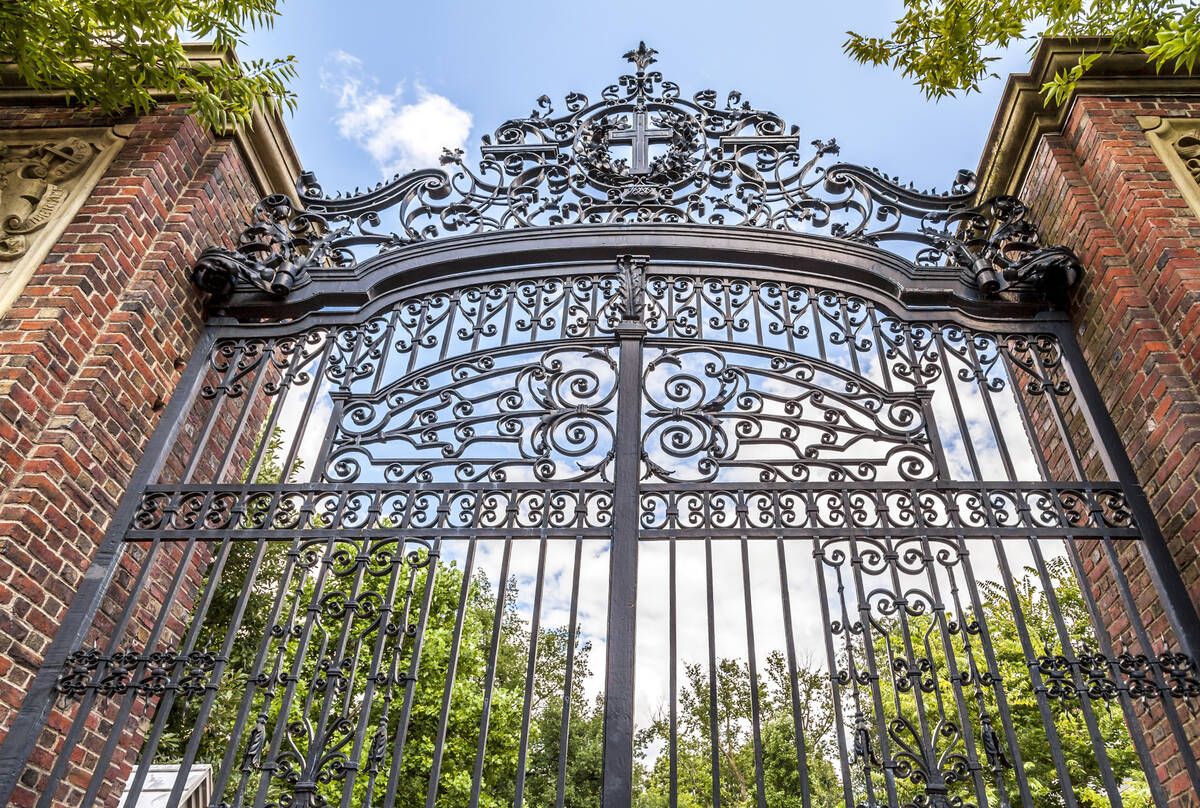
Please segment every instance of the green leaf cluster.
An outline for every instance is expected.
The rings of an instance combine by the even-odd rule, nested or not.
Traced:
[[[715,702],[719,789],[721,806],[752,808],[758,804],[755,754],[753,681],[757,679],[758,743],[762,755],[763,789],[766,804],[775,808],[803,808],[802,785],[798,760],[800,748],[796,741],[797,720],[803,737],[813,808],[833,808],[842,805],[842,790],[832,763],[836,753],[831,743],[834,718],[828,699],[829,678],[810,660],[802,661],[795,674],[798,697],[794,713],[788,669],[782,653],[770,652],[765,665],[752,680],[747,659],[719,658],[715,668],[716,688],[710,686],[708,665],[684,664],[676,732],[677,804],[681,808],[709,808],[713,805],[712,736],[712,706]],[[667,715],[660,715],[638,735],[643,761],[639,771],[636,799],[637,808],[667,808],[670,804],[670,727]]]
[[[932,100],[964,93],[979,92],[981,81],[997,77],[990,66],[999,58],[993,54],[1020,41],[1036,41],[1042,37],[1109,38],[1102,51],[1081,54],[1076,66],[1063,70],[1041,88],[1047,103],[1062,103],[1100,55],[1126,49],[1142,49],[1155,67],[1192,70],[1200,50],[1200,25],[1196,3],[1171,0],[949,0],[904,0],[904,12],[887,36],[870,36],[848,30],[843,50],[858,63],[893,68],[912,81]]]
[[[1101,698],[1092,702],[1090,711],[1102,750],[1093,743],[1084,706],[1073,689],[1066,689],[1064,698],[1038,696],[1015,614],[1018,610],[1034,655],[1066,654],[1068,646],[1076,656],[1095,646],[1095,634],[1078,581],[1065,557],[1051,558],[1042,570],[1030,566],[1010,587],[996,580],[980,581],[981,619],[950,620],[946,629],[929,613],[879,621],[873,641],[876,661],[881,668],[880,682],[885,726],[899,717],[915,730],[922,725],[916,700],[921,700],[932,733],[942,712],[950,725],[946,735],[935,739],[936,751],[966,755],[964,735],[949,731],[961,727],[960,708],[965,710],[976,741],[976,753],[987,770],[983,777],[992,805],[1003,788],[1010,804],[1018,804],[1019,790],[1006,742],[1000,741],[1006,758],[1000,767],[990,763],[979,743],[983,713],[1003,739],[1003,717],[1011,723],[1033,804],[1041,808],[1064,808],[1067,786],[1054,760],[1049,733],[1041,715],[1044,706],[1050,713],[1076,803],[1087,808],[1110,806],[1099,755],[1106,755],[1125,807],[1146,808],[1152,801],[1120,707]],[[999,704],[992,685],[969,674],[987,669],[980,637],[976,636],[980,622],[987,627],[1006,704]],[[903,683],[904,673],[889,669],[896,658],[928,663],[921,678],[931,685],[926,693]],[[899,777],[896,785],[901,801],[914,799],[923,792],[921,783]],[[950,784],[951,795],[975,804],[973,784],[967,779]],[[961,708],[952,678],[948,643],[953,653],[953,667],[963,679]],[[883,779],[873,772],[877,794],[884,789]],[[911,658],[906,650],[906,635],[914,650]],[[1053,594],[1048,594],[1042,580],[1049,582]]]
[[[180,34],[212,42],[218,53],[230,52],[244,41],[248,29],[270,27],[278,15],[280,0],[27,0],[0,4],[0,62],[11,63],[21,81],[36,90],[62,92],[67,103],[94,107],[109,115],[145,114],[163,94],[191,105],[190,110],[203,123],[221,131],[246,125],[256,108],[271,111],[295,108],[296,96],[287,86],[296,73],[294,56],[237,63],[233,60],[190,62]]]

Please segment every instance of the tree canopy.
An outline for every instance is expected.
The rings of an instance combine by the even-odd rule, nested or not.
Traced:
[[[1073,38],[1109,37],[1106,50],[1083,54],[1073,68],[1061,71],[1041,88],[1048,102],[1064,102],[1078,81],[1102,53],[1135,48],[1143,50],[1157,69],[1192,70],[1200,53],[1200,8],[1196,3],[1167,0],[961,0],[904,0],[904,12],[887,36],[869,36],[849,30],[844,51],[858,63],[891,67],[912,80],[932,99],[979,91],[981,81],[998,76],[990,69],[998,51],[1024,40],[1035,42],[1041,37],[1060,36]]]
[[[256,108],[275,110],[295,107],[295,95],[287,86],[295,74],[294,56],[238,62],[200,63],[190,62],[180,34],[211,42],[220,53],[244,43],[247,29],[271,26],[278,14],[279,0],[27,0],[15,3],[0,3],[0,62],[10,62],[21,80],[35,90],[63,92],[69,103],[98,108],[107,114],[144,113],[155,104],[155,94],[166,94],[191,105],[191,110],[202,123],[221,129],[245,125]]]

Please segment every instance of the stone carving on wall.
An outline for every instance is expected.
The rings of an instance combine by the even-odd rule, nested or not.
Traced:
[[[1200,218],[1200,118],[1164,118],[1157,116],[1138,116],[1137,120],[1149,141],[1195,214]]]
[[[98,149],[80,137],[65,137],[57,140],[30,145],[14,145],[0,144],[0,261],[12,261],[26,254],[29,244],[29,235],[46,226],[67,200],[71,183],[96,156]]]
[[[0,316],[10,307],[79,209],[128,134],[129,127],[80,129],[14,129],[0,132]]]
[[[1200,137],[1193,134],[1184,134],[1173,141],[1172,145],[1175,151],[1184,162],[1186,168],[1194,181],[1200,182]]]

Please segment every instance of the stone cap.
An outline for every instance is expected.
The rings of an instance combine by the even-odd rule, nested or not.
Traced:
[[[1106,53],[1111,46],[1108,38],[1043,38],[1036,48],[1029,72],[1009,76],[979,163],[977,199],[983,200],[999,194],[1015,194],[1019,191],[1038,143],[1044,134],[1060,134],[1076,98],[1086,96],[1173,96],[1200,95],[1200,75],[1172,71],[1168,67],[1158,72],[1140,50]],[[1062,105],[1047,105],[1039,90],[1059,72],[1076,66],[1080,55],[1104,53],[1082,77],[1070,97]]]
[[[295,185],[301,169],[301,164],[281,114],[277,112],[268,113],[256,108],[248,125],[239,130],[230,129],[216,133],[219,137],[233,139],[262,197],[275,193],[284,193],[299,203]],[[54,91],[33,90],[19,80],[15,70],[11,65],[0,65],[0,106],[30,104],[62,104],[62,95]],[[233,50],[219,51],[210,43],[184,43],[184,50],[192,63],[237,63],[237,57]],[[157,99],[168,102],[174,97],[169,93],[156,91],[151,94]]]

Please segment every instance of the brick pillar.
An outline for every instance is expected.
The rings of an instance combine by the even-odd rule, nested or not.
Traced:
[[[59,142],[64,135],[108,131],[115,146],[75,201],[52,211],[66,220],[14,242],[0,241],[0,252],[9,246],[39,253],[13,293],[10,307],[0,313],[0,739],[4,738],[63,616],[202,331],[201,298],[189,283],[189,270],[200,250],[211,244],[226,244],[240,231],[253,203],[268,192],[294,193],[289,180],[299,172],[295,154],[280,121],[258,116],[252,128],[235,136],[218,136],[197,124],[181,104],[165,104],[150,115],[114,121],[62,106],[60,96],[10,90],[0,101],[0,144],[21,140]],[[56,714],[32,758],[34,769],[47,769],[59,753],[64,716]],[[14,804],[32,804],[40,790],[35,775],[14,793]],[[35,240],[53,229],[51,243],[41,248]]]
[[[1037,92],[1045,80],[1077,58],[1082,45],[1047,39],[1039,48],[1030,74],[1010,77],[980,168],[981,198],[1002,193],[1016,194],[1029,205],[1047,243],[1069,245],[1080,256],[1086,273],[1073,294],[1069,311],[1077,338],[1194,603],[1200,603],[1200,255],[1200,203],[1199,167],[1187,165],[1187,142],[1175,149],[1191,119],[1200,134],[1200,77],[1153,72],[1141,54],[1120,54],[1103,59],[1062,108],[1045,109]],[[1152,753],[1173,805],[1200,805],[1195,790],[1180,761],[1175,740],[1159,710],[1143,718],[1154,742]],[[1114,639],[1129,639],[1129,618],[1113,587],[1101,583],[1113,580],[1099,549],[1088,544],[1081,557]],[[1153,585],[1133,546],[1123,545],[1120,554],[1153,642],[1169,634]],[[1187,730],[1194,744],[1200,744],[1200,724],[1192,719]]]

